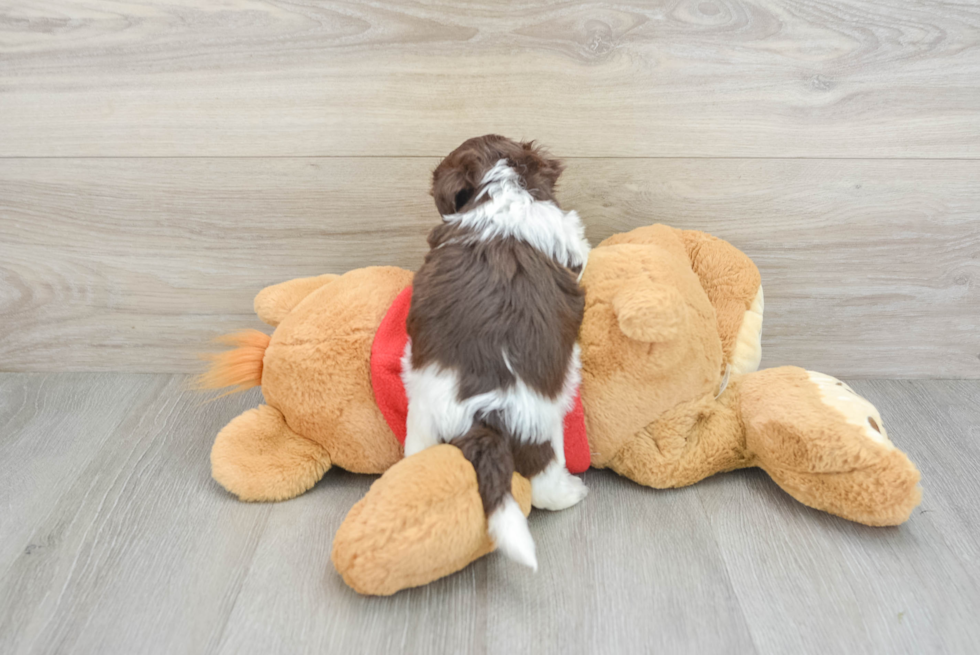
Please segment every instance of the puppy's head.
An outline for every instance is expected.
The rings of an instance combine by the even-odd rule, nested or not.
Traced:
[[[486,194],[480,194],[485,176],[500,160],[506,160],[506,164],[516,173],[523,188],[537,200],[554,200],[555,185],[564,167],[560,161],[552,158],[543,148],[536,146],[534,142],[519,142],[497,135],[487,135],[467,140],[447,156],[433,172],[432,192],[438,212],[444,216],[468,211],[488,199]]]

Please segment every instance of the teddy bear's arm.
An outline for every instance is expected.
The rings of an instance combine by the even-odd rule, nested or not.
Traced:
[[[716,311],[719,332],[726,361],[731,364],[733,373],[742,374],[757,371],[761,357],[761,337],[763,306],[763,297],[760,273],[750,258],[729,243],[700,231],[680,230],[680,235],[690,258],[692,268],[699,278],[703,288]]]
[[[299,278],[267,287],[261,290],[254,300],[254,310],[261,320],[271,326],[276,327],[291,310],[309,295],[326,284],[341,277],[335,274],[326,274],[314,277]]]

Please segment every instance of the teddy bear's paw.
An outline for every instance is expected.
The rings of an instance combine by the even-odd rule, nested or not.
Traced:
[[[848,423],[861,429],[862,433],[870,440],[891,449],[895,447],[888,437],[878,410],[867,400],[859,395],[847,384],[829,375],[812,371],[807,371],[808,378],[818,389],[823,403],[839,412]]]
[[[555,511],[565,509],[582,501],[588,495],[588,489],[580,478],[570,474],[565,467],[557,462],[553,462],[547,469],[531,479],[532,505],[536,508]]]
[[[268,502],[285,500],[300,495],[314,486],[331,466],[329,455],[319,444],[290,430],[281,412],[266,404],[240,414],[220,431],[212,448],[211,458],[213,478],[229,491],[244,501]]]
[[[455,446],[442,444],[401,460],[386,471],[371,487],[367,494],[351,510],[336,534],[331,557],[335,567],[347,584],[360,593],[375,595],[390,595],[401,589],[425,584],[461,569],[493,548],[473,466]],[[530,486],[527,480],[514,473],[511,494],[522,514],[530,513]]]

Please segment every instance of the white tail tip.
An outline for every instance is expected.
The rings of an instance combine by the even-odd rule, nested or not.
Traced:
[[[537,565],[534,542],[529,530],[526,518],[514,498],[508,494],[501,505],[492,513],[488,520],[488,531],[496,546],[505,556],[536,571]]]

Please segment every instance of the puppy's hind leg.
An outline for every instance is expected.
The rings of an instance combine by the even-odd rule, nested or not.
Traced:
[[[532,505],[536,508],[557,511],[573,506],[585,498],[588,493],[588,489],[580,478],[572,475],[568,472],[563,463],[553,460],[546,469],[531,479],[532,493]]]
[[[439,443],[433,423],[429,418],[429,413],[418,402],[414,403],[410,401],[408,409],[406,424],[406,437],[404,447],[404,456],[408,457]]]
[[[472,423],[470,415],[458,400],[458,381],[455,373],[441,369],[438,365],[432,364],[416,369],[412,366],[411,340],[409,341],[402,356],[402,377],[408,401],[404,455],[408,457],[443,441],[450,436],[464,433]]]
[[[510,492],[514,470],[514,462],[508,438],[499,432],[485,425],[476,425],[463,436],[450,442],[459,448],[475,469],[480,495],[488,522],[488,532],[499,550],[509,558],[537,571],[537,564],[534,541],[530,534],[526,518]]]

